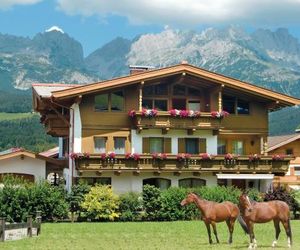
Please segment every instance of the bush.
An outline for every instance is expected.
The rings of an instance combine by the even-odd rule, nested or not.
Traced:
[[[71,191],[68,195],[67,197],[67,201],[69,205],[69,210],[71,213],[71,220],[73,223],[74,219],[74,215],[76,212],[79,216],[83,209],[82,210],[81,204],[84,200],[84,196],[90,191],[91,187],[87,184],[83,182],[79,182],[79,184],[72,186],[72,190]]]
[[[26,221],[27,215],[35,215],[37,210],[41,211],[42,217],[43,221],[44,220],[50,221],[58,219],[62,219],[66,217],[68,213],[68,205],[65,200],[65,191],[61,188],[52,186],[46,182],[34,183],[28,183],[19,178],[8,177],[3,179],[3,186],[0,190],[0,202],[1,216],[7,217],[7,221],[14,222],[19,222]]]
[[[181,188],[172,187],[168,189],[161,192],[161,208],[159,212],[160,218],[160,220],[174,221],[177,220],[190,220],[200,215],[200,211],[198,209],[195,204],[193,204],[189,206],[181,206],[181,202],[186,196],[189,190]]]
[[[281,187],[277,188],[272,190],[270,190],[266,193],[265,194],[264,200],[267,201],[276,200],[280,200],[286,202],[289,206],[291,211],[292,210],[295,216],[297,214],[295,213],[299,210],[299,206],[293,195],[285,189]]]
[[[146,185],[144,186],[143,187],[143,204],[145,211],[145,219],[148,220],[152,221],[153,220],[161,220],[160,215],[160,211],[162,207],[161,194],[161,190],[151,185]]]
[[[129,192],[124,194],[120,195],[120,201],[119,210],[121,214],[120,216],[120,220],[123,221],[136,221],[141,220],[141,212],[143,208],[143,204],[141,194],[133,192]]]
[[[119,207],[119,198],[113,192],[111,186],[107,185],[96,185],[90,189],[89,193],[84,196],[84,200],[81,205],[85,212],[87,218],[93,220],[108,220],[112,221],[120,216],[117,211]]]

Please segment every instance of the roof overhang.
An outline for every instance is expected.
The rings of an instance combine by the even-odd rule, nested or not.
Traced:
[[[300,99],[283,94],[261,87],[245,82],[219,74],[212,72],[187,64],[181,64],[173,66],[149,71],[138,74],[131,75],[114,79],[90,84],[73,88],[51,92],[53,97],[58,100],[63,100],[86,94],[91,94],[96,92],[103,91],[119,87],[123,87],[147,81],[149,81],[178,74],[183,74],[197,77],[216,83],[223,87],[234,89],[265,98],[274,102],[281,107],[300,105]]]
[[[216,174],[218,179],[255,179],[265,179],[272,180],[274,176],[274,174]]]
[[[300,139],[300,134],[297,134],[293,137],[278,143],[277,144],[273,146],[268,148],[266,151],[266,152],[270,152],[280,147],[288,144],[299,139]]]

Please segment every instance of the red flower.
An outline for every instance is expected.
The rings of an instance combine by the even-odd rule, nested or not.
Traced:
[[[249,160],[250,162],[259,161],[261,157],[257,154],[251,154],[253,155],[249,155]]]
[[[132,111],[129,111],[128,115],[132,118],[136,116],[136,111],[134,110],[130,110]]]
[[[224,157],[225,160],[232,160],[237,158],[238,157],[233,154],[227,153]]]
[[[107,157],[106,153],[101,153],[100,157],[101,155],[101,160],[103,160],[104,161]]]
[[[180,110],[179,115],[181,116],[179,117],[185,118],[189,116],[189,111],[185,110]]]
[[[164,153],[154,153],[153,152],[152,157],[155,161],[156,159],[159,160],[163,160],[167,159],[167,155]]]
[[[108,153],[110,154],[108,155],[110,159],[115,159],[116,154],[114,152],[110,152],[112,153]]]
[[[209,160],[213,159],[213,156],[208,153],[201,153],[200,156],[202,160]]]
[[[125,159],[129,160],[130,159],[137,161],[140,159],[140,155],[137,153],[132,153],[134,154],[128,153],[125,154]]]
[[[191,158],[191,154],[187,153],[180,153],[182,154],[177,154],[177,160],[180,161],[187,160]]]
[[[225,111],[217,112],[219,111],[212,111],[211,114],[212,117],[215,118],[221,118],[225,117],[229,115],[229,113]]]
[[[273,155],[272,158],[273,161],[280,161],[284,160],[285,156],[283,155],[275,154],[277,155]]]

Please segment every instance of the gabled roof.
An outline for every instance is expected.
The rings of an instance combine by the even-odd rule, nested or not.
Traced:
[[[22,148],[13,148],[0,152],[0,161],[3,160],[12,158],[17,157],[23,157],[25,156],[34,159],[44,160],[44,161],[52,163],[58,165],[62,165],[66,162],[52,158],[26,150]]]
[[[83,85],[75,84],[70,84],[52,83],[53,84],[47,83],[35,83],[37,84],[32,84],[33,89],[34,89],[38,96],[45,98],[49,98],[52,96],[52,92],[55,91],[59,91],[68,89],[81,86]]]
[[[40,152],[39,155],[47,157],[49,157],[53,158],[58,156],[59,152],[59,147],[54,147],[56,148],[53,148],[43,152]]]
[[[293,134],[278,136],[272,136],[268,137],[268,147],[267,152],[273,151],[274,150],[278,148],[294,141],[300,139],[300,135],[298,132],[297,134]]]
[[[287,106],[300,105],[300,99],[296,98],[283,94],[261,87],[248,83],[242,81],[209,71],[184,63],[177,65],[159,69],[147,71],[139,74],[136,74],[109,80],[72,88],[68,89],[53,91],[52,96],[56,99],[65,99],[75,97],[80,95],[94,93],[103,90],[107,90],[113,88],[119,87],[123,87],[134,84],[142,82],[161,78],[177,74],[183,73],[211,81],[230,88],[237,89],[243,91],[275,101],[285,104]]]

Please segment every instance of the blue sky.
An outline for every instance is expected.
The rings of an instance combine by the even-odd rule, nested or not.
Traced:
[[[184,0],[138,0],[21,0],[0,0],[0,32],[17,35],[33,37],[36,33],[44,31],[54,25],[58,26],[71,36],[82,43],[86,55],[114,38],[119,36],[131,39],[140,34],[147,33],[156,33],[161,31],[167,26],[176,29],[186,29],[201,30],[207,27],[220,27],[232,24],[241,26],[250,31],[260,28],[267,28],[273,30],[279,27],[289,28],[290,32],[299,39],[300,35],[300,0],[294,0],[213,0]]]

